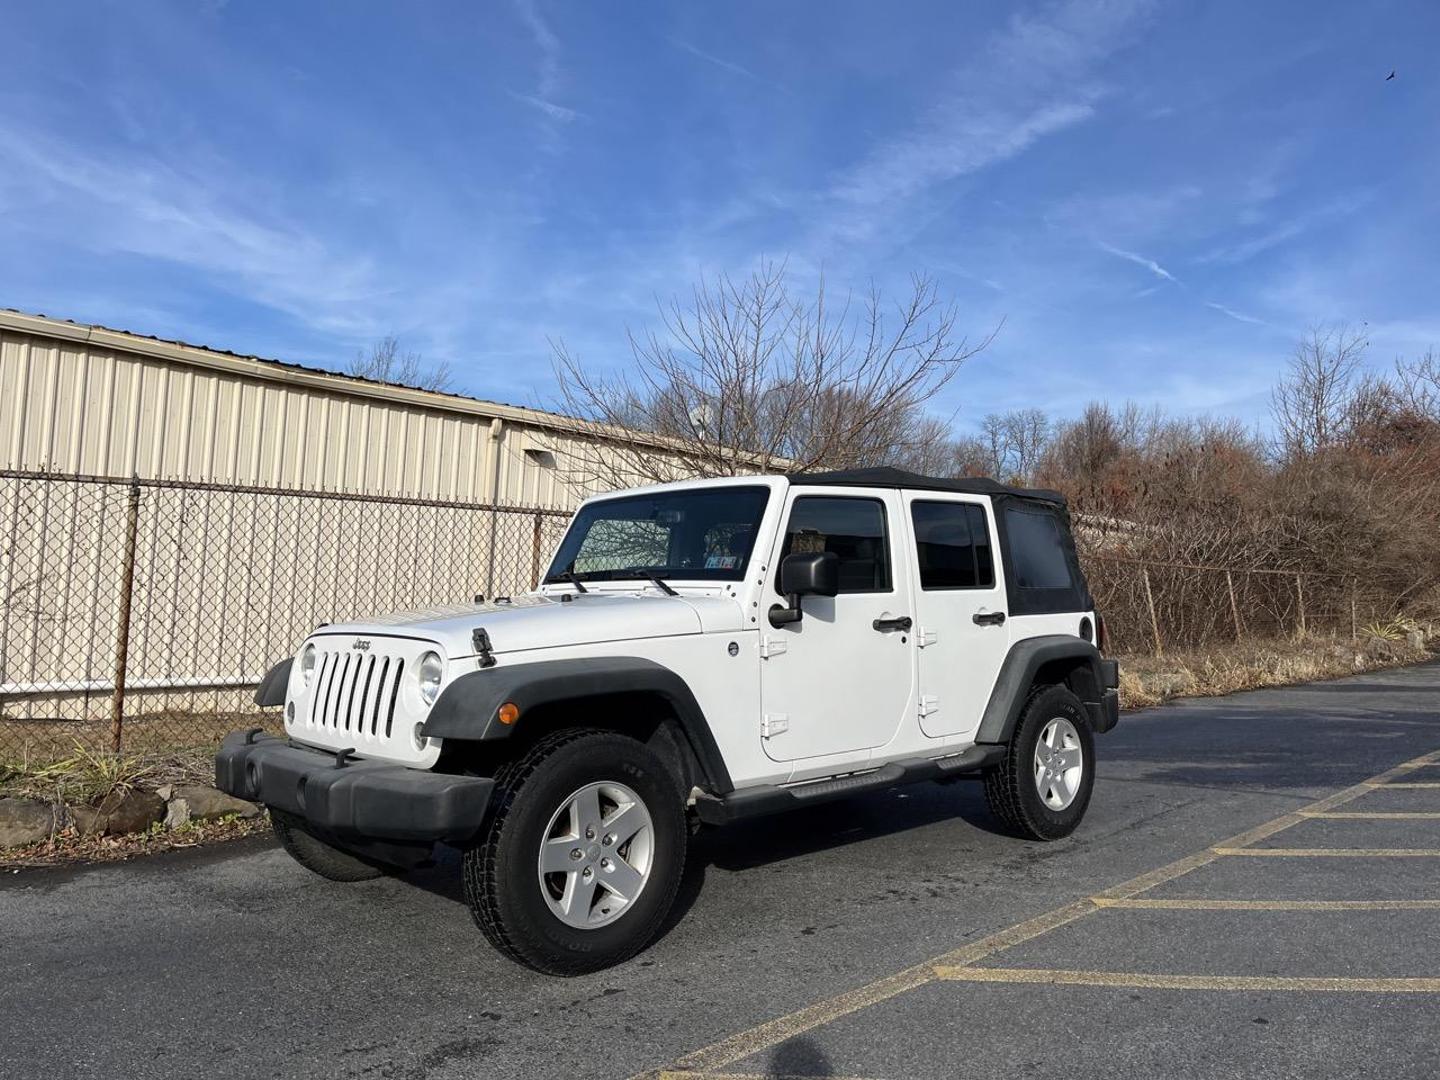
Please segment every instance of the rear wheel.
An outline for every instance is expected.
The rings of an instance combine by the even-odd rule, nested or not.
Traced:
[[[302,866],[330,880],[340,882],[353,882],[372,879],[383,875],[387,870],[323,840],[307,829],[301,819],[285,811],[271,808],[270,814],[273,831],[284,849]]]
[[[1034,691],[1019,716],[1005,759],[985,773],[985,791],[990,809],[1010,830],[1027,839],[1054,840],[1070,835],[1082,820],[1092,794],[1094,773],[1094,740],[1082,702],[1064,686],[1045,686]]]
[[[681,878],[688,835],[681,790],[663,762],[639,741],[604,731],[569,731],[547,737],[498,775],[494,813],[479,843],[464,853],[465,894],[476,923],[495,947],[519,963],[549,974],[574,975],[604,968],[629,958],[651,941],[668,914]]]

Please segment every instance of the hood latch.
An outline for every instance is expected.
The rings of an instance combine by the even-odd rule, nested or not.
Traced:
[[[494,666],[497,662],[493,654],[492,645],[486,630],[482,627],[474,629],[472,636],[472,644],[478,656],[478,660],[481,668],[488,668]]]

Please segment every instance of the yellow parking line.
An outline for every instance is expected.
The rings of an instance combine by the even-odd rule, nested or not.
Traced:
[[[1256,848],[1216,847],[1211,850],[1219,856],[1284,857],[1440,857],[1440,849],[1419,849],[1397,848],[1384,849],[1304,848]]]
[[[1348,820],[1440,820],[1440,811],[1407,811],[1385,812],[1337,811],[1319,811],[1313,812],[1301,811],[1303,816],[1313,819]]]
[[[1201,899],[1147,899],[1137,898],[1117,900],[1095,897],[1092,901],[1102,908],[1137,910],[1253,911],[1368,911],[1431,910],[1440,909],[1440,899],[1402,900],[1223,900]]]
[[[1071,985],[1121,988],[1211,991],[1306,991],[1392,993],[1440,993],[1440,978],[1342,978],[1320,977],[1182,975],[1071,970],[947,967],[937,969],[937,978],[948,981],[1054,985]]]
[[[1102,909],[1094,899],[1083,899],[1066,905],[876,981],[810,1005],[732,1035],[681,1057],[674,1066],[681,1074],[714,1072],[801,1034],[934,981],[937,968],[965,969],[982,959],[1063,926]],[[1258,842],[1308,819],[1294,811],[1224,841],[1221,847],[1204,850],[1138,876],[1098,894],[1100,899],[1128,899],[1219,859],[1222,852]],[[1328,810],[1360,797],[1415,765],[1440,761],[1440,750],[1435,750],[1312,803],[1305,810]],[[665,1074],[653,1070],[635,1077],[656,1080]]]

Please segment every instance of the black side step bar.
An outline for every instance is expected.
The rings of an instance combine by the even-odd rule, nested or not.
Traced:
[[[955,755],[936,759],[913,758],[890,763],[871,771],[838,778],[788,786],[761,785],[731,792],[722,796],[703,795],[697,798],[696,807],[701,822],[718,825],[820,803],[852,795],[882,791],[917,782],[961,778],[999,761],[1007,751],[1004,745],[977,744]]]

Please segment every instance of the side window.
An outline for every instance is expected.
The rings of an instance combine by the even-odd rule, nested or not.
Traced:
[[[792,507],[781,557],[794,553],[830,551],[839,557],[840,593],[890,591],[891,577],[884,505],[876,500],[862,498],[805,496],[796,499]]]
[[[1073,584],[1058,524],[1054,516],[1047,512],[1008,507],[1005,511],[1006,538],[1009,557],[1016,585],[1020,588],[1035,589],[1069,589]]]
[[[915,501],[911,505],[921,586],[925,590],[991,588],[994,584],[994,574],[986,515],[983,507],[968,503]]]

